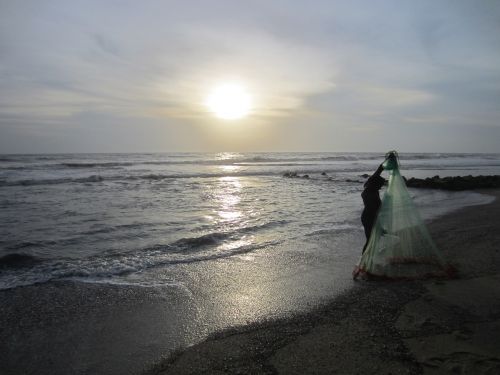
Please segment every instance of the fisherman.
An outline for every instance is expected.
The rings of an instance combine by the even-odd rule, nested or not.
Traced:
[[[372,229],[376,221],[378,212],[381,204],[381,200],[379,195],[379,191],[384,185],[386,181],[381,175],[384,168],[382,162],[373,175],[368,178],[364,185],[364,189],[361,195],[364,203],[364,209],[361,216],[361,221],[363,225],[366,238],[365,244],[363,248],[363,254],[366,249]],[[392,151],[386,159],[393,162],[396,157]]]

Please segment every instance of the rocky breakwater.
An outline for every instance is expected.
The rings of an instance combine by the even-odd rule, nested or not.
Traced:
[[[464,176],[444,177],[436,176],[424,179],[412,178],[406,180],[407,186],[414,188],[425,188],[449,190],[459,191],[462,190],[481,189],[490,188],[500,188],[500,175],[482,176],[472,176]]]

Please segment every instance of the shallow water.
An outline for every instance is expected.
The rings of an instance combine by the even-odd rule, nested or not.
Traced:
[[[251,257],[262,253],[286,259],[292,249],[302,249],[305,258],[327,256],[331,273],[345,272],[345,264],[353,264],[358,254],[350,249],[346,251],[342,243],[354,247],[361,243],[363,234],[359,220],[362,204],[360,197],[364,173],[371,173],[384,158],[381,153],[238,153],[196,154],[81,154],[59,155],[1,155],[0,161],[0,290],[52,280],[72,279],[86,282],[181,287],[185,284],[177,269],[184,264],[203,262],[208,269],[211,262],[230,257]],[[401,158],[402,172],[407,177],[426,177],[436,175],[500,174],[500,154],[402,154]],[[476,193],[412,190],[415,201],[426,219],[465,205],[485,203],[489,198]],[[285,172],[296,172],[300,176],[307,174],[310,178],[284,178]]]

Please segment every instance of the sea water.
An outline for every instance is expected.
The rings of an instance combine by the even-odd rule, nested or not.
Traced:
[[[0,155],[0,290],[56,280],[74,280],[82,282],[123,284],[142,286],[167,286],[184,282],[176,269],[186,263],[203,263],[206,270],[211,262],[225,258],[250,256],[255,253],[286,257],[288,250],[301,249],[305,258],[328,253],[329,259],[344,260],[338,264],[354,264],[364,240],[359,217],[363,207],[360,195],[366,174],[371,174],[384,159],[383,153],[157,153],[151,154],[68,154],[46,155]],[[500,154],[400,154],[402,174],[407,177],[500,174]],[[428,219],[466,205],[486,203],[490,197],[470,192],[451,192],[409,189],[424,218]],[[350,270],[340,267],[331,271],[349,274]],[[340,240],[350,248],[341,250]]]

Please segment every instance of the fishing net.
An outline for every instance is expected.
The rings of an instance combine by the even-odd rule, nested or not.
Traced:
[[[436,246],[418,212],[407,189],[405,182],[400,173],[397,153],[391,152],[393,156],[386,159],[383,166],[390,174],[387,190],[384,194],[375,224],[370,235],[366,249],[353,273],[354,279],[360,274],[370,276],[382,277],[392,279],[408,279],[451,276],[452,269],[445,261],[442,254]]]

